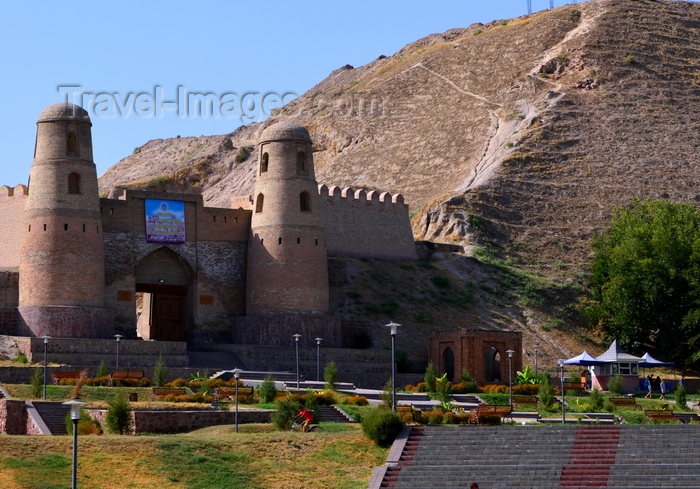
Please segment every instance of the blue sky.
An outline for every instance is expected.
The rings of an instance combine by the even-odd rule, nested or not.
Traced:
[[[0,86],[3,94],[0,142],[2,149],[0,185],[26,184],[33,155],[37,118],[43,107],[66,100],[92,105],[94,155],[99,175],[150,139],[230,133],[243,122],[237,100],[259,107],[263,94],[302,94],[345,63],[358,67],[384,55],[390,56],[405,45],[427,35],[476,23],[514,17],[527,13],[527,0],[443,0],[429,4],[424,1],[385,2],[361,0],[352,2],[212,1],[195,3],[179,1],[67,2],[5,1],[0,8],[3,27],[0,31]],[[228,112],[204,117],[158,102],[175,100],[179,92],[213,93],[218,100],[228,93]],[[249,120],[258,121],[266,114],[243,106]],[[549,8],[549,0],[531,0],[533,11]],[[271,95],[264,99],[269,108],[277,99]],[[555,7],[571,1],[555,0]]]

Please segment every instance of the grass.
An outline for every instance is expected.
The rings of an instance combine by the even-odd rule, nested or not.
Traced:
[[[110,435],[82,437],[79,442],[79,461],[78,482],[80,489],[96,489],[162,487],[173,489],[260,488],[335,488],[358,489],[366,487],[374,467],[383,463],[388,450],[378,448],[363,436],[358,425],[344,425],[343,430],[332,430],[330,422],[325,433],[311,434],[270,431],[270,425],[242,425],[239,434],[234,433],[234,426],[218,426],[187,434],[173,435],[123,436]],[[9,437],[2,436],[3,451],[0,455],[0,471],[3,475],[3,489],[55,489],[67,487],[70,480],[71,438],[67,436],[39,437]]]

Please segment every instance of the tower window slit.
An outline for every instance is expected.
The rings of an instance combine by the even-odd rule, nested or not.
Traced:
[[[316,238],[315,241],[315,245],[318,246],[318,238]]]
[[[83,223],[82,228],[83,232],[86,232],[86,225],[84,224]]]
[[[45,223],[43,226],[43,230],[46,231],[47,230],[47,226]]]
[[[31,232],[31,225],[29,225],[28,228],[28,232]]]
[[[282,243],[282,237],[279,237],[278,240],[278,245],[281,245]]]
[[[227,218],[228,217],[224,216],[224,223],[227,223]]]
[[[297,244],[301,244],[301,238],[298,237],[297,240]]]
[[[64,226],[64,231],[67,231],[68,229],[68,223],[65,223]]]

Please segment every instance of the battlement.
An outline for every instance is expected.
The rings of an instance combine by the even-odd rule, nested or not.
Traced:
[[[328,256],[339,256],[412,261],[418,259],[412,233],[407,205],[402,194],[392,194],[388,192],[370,191],[348,187],[328,186],[322,184],[317,187],[321,198]]]
[[[350,187],[341,188],[333,185],[329,187],[324,184],[318,184],[319,195],[323,198],[329,198],[336,202],[353,202],[374,204],[372,203],[394,204],[402,210],[409,208],[404,202],[404,198],[402,194],[398,193],[393,195],[388,192],[381,192],[372,190],[368,191],[361,189],[356,190]]]
[[[4,185],[0,187],[0,198],[5,197],[26,197],[28,194],[28,187],[22,184],[19,184],[14,187],[9,187],[11,186]]]

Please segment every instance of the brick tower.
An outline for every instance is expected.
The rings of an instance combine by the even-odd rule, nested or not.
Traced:
[[[23,333],[31,336],[76,337],[101,338],[111,334],[110,313],[104,309],[104,246],[96,170],[92,155],[91,122],[88,114],[82,107],[63,102],[44,109],[38,118],[35,153],[30,172],[30,186],[25,208],[20,257],[19,304],[19,327],[25,329]]]
[[[247,261],[246,310],[247,315],[277,315],[300,314],[323,315],[329,312],[329,293],[326,245],[317,183],[315,179],[312,151],[312,142],[308,132],[303,126],[289,122],[282,122],[269,127],[262,133],[259,145],[259,165],[254,194],[254,205]]]

